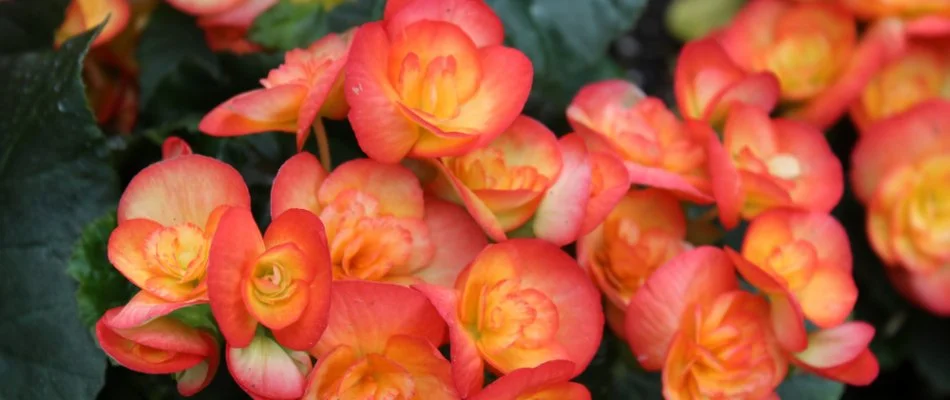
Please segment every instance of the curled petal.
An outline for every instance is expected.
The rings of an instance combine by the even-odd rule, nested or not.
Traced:
[[[215,108],[204,117],[199,125],[199,130],[213,136],[237,136],[270,131],[297,132],[298,112],[308,93],[308,88],[301,84],[286,84],[269,88],[258,89],[238,95]]]
[[[285,350],[272,339],[260,335],[254,337],[247,346],[242,348],[234,347],[229,343],[226,350],[228,368],[238,385],[247,392],[253,396],[270,399],[297,399],[303,395],[306,384],[306,377],[312,367],[309,357],[304,353]]]
[[[567,400],[590,400],[590,392],[581,384],[569,382],[574,366],[569,360],[556,360],[544,363],[533,368],[524,368],[513,371],[499,378],[470,399],[475,400],[515,400],[527,397],[545,399],[549,398]]]
[[[127,368],[144,373],[153,374],[176,373],[195,366],[218,348],[209,348],[198,331],[179,321],[168,317],[161,317],[139,326],[125,329],[116,329],[109,325],[110,319],[120,312],[120,308],[114,308],[107,311],[96,324],[95,331],[100,346],[108,355]]]
[[[560,148],[563,165],[557,179],[546,192],[535,214],[533,230],[538,238],[544,239],[561,246],[565,245],[576,240],[580,233],[588,206],[591,191],[592,179],[591,157],[580,135],[573,134],[562,137],[558,142]]]
[[[209,349],[211,349],[209,356],[199,364],[184,371],[181,375],[177,376],[177,389],[182,396],[189,397],[199,392],[209,385],[214,378],[218,369],[220,361],[220,354],[218,344],[213,336],[205,332],[201,332],[201,335]]]
[[[867,349],[874,335],[874,328],[867,323],[859,322],[848,322],[834,328],[823,330],[809,335],[807,349],[795,355],[795,363],[813,372],[830,379],[861,386],[869,384],[877,377],[879,367],[875,356]]]
[[[126,305],[122,307],[121,311],[112,316],[109,323],[112,328],[117,329],[121,329],[132,328],[143,324],[151,320],[168,314],[175,310],[204,302],[204,300],[196,299],[188,301],[178,302],[169,302],[153,295],[145,291],[139,291]]]
[[[249,209],[230,208],[222,216],[211,245],[208,268],[208,292],[212,312],[224,337],[230,346],[247,347],[254,337],[257,322],[246,308],[242,293],[243,282],[248,271],[253,268],[253,264],[265,249],[263,240]]]
[[[171,136],[164,141],[162,147],[162,151],[163,159],[167,159],[194,153],[188,143],[179,137],[175,136]]]

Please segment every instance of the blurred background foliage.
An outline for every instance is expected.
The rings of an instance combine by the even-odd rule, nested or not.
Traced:
[[[169,377],[143,375],[109,365],[87,330],[104,309],[123,304],[134,290],[109,264],[103,248],[115,224],[114,209],[120,190],[138,170],[160,158],[160,143],[171,134],[183,137],[199,153],[214,156],[238,167],[251,189],[256,217],[266,226],[270,183],[281,163],[295,152],[292,135],[269,134],[222,140],[197,133],[197,124],[203,114],[232,95],[256,87],[260,78],[281,62],[283,50],[304,46],[328,32],[338,32],[381,17],[385,0],[351,0],[327,13],[317,5],[283,0],[256,20],[250,38],[274,52],[245,55],[212,53],[193,18],[162,4],[154,13],[142,36],[136,56],[140,69],[139,120],[131,136],[99,131],[84,100],[79,72],[91,34],[75,38],[56,52],[51,51],[52,31],[60,24],[67,0],[0,1],[0,111],[0,208],[0,266],[5,274],[0,284],[0,370],[2,399],[166,399],[179,397]],[[534,61],[535,81],[526,113],[542,120],[560,135],[569,132],[563,110],[583,84],[607,78],[625,78],[672,105],[672,69],[683,38],[697,36],[722,23],[742,4],[741,0],[658,0],[500,0],[487,0],[505,22],[507,43],[524,51]],[[870,388],[850,388],[809,375],[793,373],[778,391],[785,399],[946,398],[950,391],[950,323],[910,306],[894,291],[866,240],[863,208],[849,192],[834,212],[850,233],[860,294],[854,317],[872,322],[878,329],[872,348],[881,362],[882,374]],[[578,381],[587,385],[596,399],[659,399],[660,376],[640,370],[625,343],[608,332],[595,359]],[[334,164],[363,155],[346,123],[328,123]],[[830,143],[846,168],[857,136],[850,123],[841,123],[828,133]],[[219,373],[214,383],[195,398],[244,398],[227,373]]]

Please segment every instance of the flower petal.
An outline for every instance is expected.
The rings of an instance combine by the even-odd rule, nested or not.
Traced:
[[[351,107],[348,117],[361,148],[369,157],[379,161],[392,163],[397,162],[406,156],[419,137],[418,127],[402,114],[394,100],[397,96],[394,89],[391,85],[386,71],[388,60],[379,58],[389,54],[391,44],[383,27],[383,22],[376,22],[363,25],[355,34],[344,74],[345,78],[344,89],[347,101]]]
[[[120,225],[127,220],[138,218],[149,219],[165,226],[171,226],[188,223],[201,227],[205,226],[212,212],[221,205],[226,205],[250,209],[250,195],[242,177],[238,171],[224,162],[204,156],[192,154],[161,161],[147,167],[141,171],[131,180],[119,202],[117,216]]]
[[[558,141],[563,165],[556,181],[549,187],[535,213],[533,229],[536,237],[543,239],[560,246],[565,245],[576,240],[580,234],[588,204],[591,191],[592,177],[591,159],[583,140],[579,135],[572,134],[563,137]]]
[[[807,345],[807,334],[803,312],[800,305],[795,299],[788,295],[779,294],[769,296],[773,330],[779,343],[785,351],[795,352],[800,351],[805,349]]]
[[[308,88],[300,84],[286,84],[268,88],[258,89],[237,95],[214,109],[203,118],[199,125],[199,130],[209,135],[225,137],[236,136],[272,131],[297,132],[297,124],[298,112],[308,93]]]
[[[145,242],[155,232],[162,229],[162,225],[148,219],[129,219],[120,224],[110,235],[108,243],[108,257],[111,264],[131,282],[139,288],[147,287],[147,281],[154,276],[149,268],[149,262],[145,254]]]
[[[478,254],[488,243],[484,233],[481,228],[462,207],[438,199],[434,197],[425,197],[425,220],[430,237],[439,239],[432,259],[426,267],[418,271],[415,275],[428,283],[445,287],[453,287],[460,271],[473,261]]]
[[[504,228],[501,223],[492,211],[478,196],[448,170],[444,163],[438,161],[434,163],[440,175],[435,182],[437,183],[441,180],[448,182],[448,186],[455,190],[455,194],[462,202],[475,221],[479,224],[492,240],[499,241],[503,241],[507,239]]]
[[[412,375],[414,379],[416,393],[424,394],[426,399],[441,400],[451,400],[460,398],[455,387],[451,372],[451,366],[434,345],[426,340],[415,336],[397,335],[389,339],[383,355],[389,360],[399,365]]]
[[[820,327],[828,328],[838,325],[846,320],[853,309],[857,299],[858,291],[850,272],[842,269],[822,268],[815,272],[807,286],[796,293],[796,297],[800,303],[805,316]]]
[[[201,332],[201,335],[209,349],[211,349],[209,356],[203,361],[194,367],[188,369],[182,374],[177,377],[177,389],[182,396],[189,397],[199,392],[209,385],[216,375],[220,361],[220,353],[217,341],[213,336],[205,332]]]
[[[450,22],[460,27],[473,41],[479,47],[502,44],[504,39],[504,29],[501,21],[484,1],[480,0],[411,0],[409,1],[387,1],[384,17],[386,28],[390,36],[395,36],[409,25],[420,20],[430,20]]]
[[[389,338],[395,335],[406,335],[417,336],[437,345],[441,343],[445,332],[444,322],[425,296],[409,288],[392,284],[363,281],[335,281],[332,287],[328,327],[318,343],[311,351],[315,357],[322,357],[338,346],[349,346],[361,353],[371,352],[382,353]]]
[[[448,326],[450,344],[452,373],[457,389],[462,398],[467,398],[481,390],[484,383],[484,363],[474,340],[461,324],[458,318],[458,295],[456,290],[428,284],[417,284],[412,287],[425,295],[441,316]]]
[[[368,194],[378,201],[381,214],[404,218],[411,218],[422,219],[424,212],[423,191],[417,178],[409,169],[397,164],[388,164],[368,159],[354,159],[339,166],[327,177],[319,191],[318,196],[321,204],[329,204],[336,198],[348,190],[355,190]]]
[[[681,316],[691,304],[710,301],[718,295],[738,288],[734,267],[723,251],[709,246],[700,246],[675,257],[655,271],[632,299],[626,310],[625,323],[626,338],[641,365],[648,370],[659,370],[663,365],[669,344],[678,328]]]
[[[166,138],[162,145],[162,159],[168,159],[183,155],[193,154],[193,151],[186,141],[176,136],[173,136]]]
[[[574,369],[573,363],[566,360],[556,360],[546,362],[533,368],[524,368],[513,371],[499,378],[476,395],[470,400],[516,400],[525,396],[531,395],[547,388],[570,380]],[[574,397],[562,397],[566,400],[574,400]]]
[[[224,337],[230,346],[247,347],[254,337],[257,322],[248,312],[242,297],[242,284],[247,272],[265,249],[264,243],[250,210],[230,207],[222,216],[211,245],[208,267],[208,292],[212,312]]]
[[[219,13],[227,10],[239,4],[242,0],[169,0],[169,4],[178,9],[192,15],[201,15]]]
[[[794,355],[797,360],[813,368],[828,368],[843,365],[859,357],[861,353],[867,349],[873,338],[875,331],[874,327],[864,322],[848,322],[832,328],[821,330],[809,335],[807,349]]]
[[[271,192],[271,218],[275,219],[286,210],[294,208],[303,209],[319,215],[321,208],[318,199],[318,192],[328,174],[314,155],[306,152],[300,152],[287,160],[280,168],[275,176]]]
[[[158,297],[154,296],[143,290],[132,297],[126,305],[122,307],[120,312],[110,318],[109,325],[114,329],[124,329],[139,326],[151,320],[168,314],[178,309],[205,302],[202,300],[193,300],[181,302],[169,302]]]
[[[226,350],[228,368],[235,381],[240,387],[253,396],[271,399],[297,399],[303,395],[306,384],[306,376],[311,367],[310,360],[305,354],[289,352],[284,349],[273,340],[261,335],[254,337],[246,347],[241,348],[235,347],[228,343]],[[300,364],[305,359],[305,365]]]

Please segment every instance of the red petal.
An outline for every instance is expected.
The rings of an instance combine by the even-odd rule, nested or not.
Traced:
[[[795,355],[797,360],[813,368],[829,368],[843,365],[852,361],[859,357],[862,352],[866,351],[876,331],[871,325],[861,322],[848,322],[836,327],[819,331],[809,335],[807,349]]]
[[[188,143],[179,137],[175,136],[171,136],[164,141],[162,147],[162,151],[163,159],[168,159],[183,155],[194,154]]]
[[[245,347],[249,345],[254,336],[257,323],[248,312],[242,297],[243,281],[251,265],[265,249],[264,243],[250,210],[230,208],[222,216],[211,245],[208,267],[208,292],[212,312],[224,337],[230,346]]]
[[[129,219],[142,218],[151,220],[165,226],[171,226],[188,223],[204,228],[211,214],[219,206],[226,205],[250,209],[250,198],[248,190],[240,173],[231,166],[213,158],[192,154],[161,161],[147,167],[141,171],[131,180],[119,202],[117,215],[119,224]]]

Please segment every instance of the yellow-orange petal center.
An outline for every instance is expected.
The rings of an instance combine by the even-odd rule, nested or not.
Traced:
[[[366,399],[385,400],[406,400],[413,399],[415,395],[415,382],[411,374],[399,365],[378,354],[367,354],[365,358],[349,368],[341,379],[339,390],[341,400],[345,399],[362,400]]]
[[[782,277],[792,290],[801,288],[807,285],[818,266],[818,258],[817,251],[812,243],[801,240],[797,240],[776,247],[764,261],[765,267],[779,277]]]
[[[605,281],[626,301],[633,296],[655,270],[683,249],[682,241],[665,231],[656,229],[643,230],[637,222],[627,218],[609,218],[603,225],[604,245],[597,249],[594,255],[598,267],[602,268]]]
[[[164,350],[129,341],[126,342],[131,347],[130,352],[139,359],[150,363],[157,364],[169,361],[175,357],[178,353]]]
[[[476,329],[485,343],[489,343],[496,348],[506,348],[512,346],[529,349],[541,347],[553,339],[558,329],[558,313],[556,305],[543,293],[534,289],[522,289],[516,279],[506,279],[483,287],[480,299],[481,312],[476,323]]]
[[[201,228],[191,224],[182,224],[157,230],[148,237],[144,244],[144,253],[147,257],[149,268],[158,276],[177,283],[179,287],[175,291],[189,291],[198,287],[206,273],[209,247],[209,242]]]
[[[504,150],[488,147],[471,152],[463,157],[446,158],[446,166],[465,186],[474,191],[485,190],[525,190],[542,194],[550,184],[550,179],[538,171],[533,165],[511,165],[505,158]]]
[[[904,214],[892,220],[895,222],[905,221],[906,227],[897,227],[898,231],[906,229],[908,237],[916,250],[931,258],[945,262],[950,262],[950,156],[938,156],[921,161],[916,169],[919,174],[913,177],[914,181],[907,196],[901,204],[905,205],[898,211]]]

